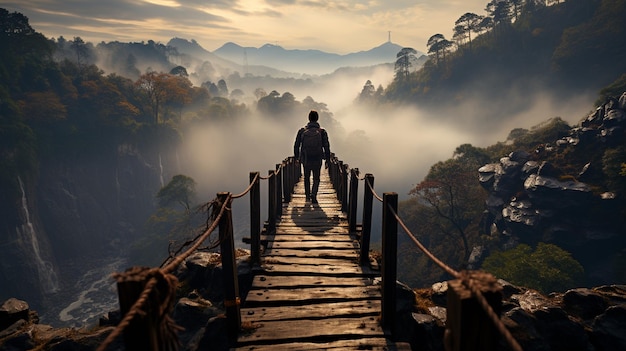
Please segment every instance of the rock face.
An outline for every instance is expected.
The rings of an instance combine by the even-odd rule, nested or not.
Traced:
[[[590,289],[582,288],[546,295],[499,280],[503,297],[501,321],[525,351],[602,351],[626,349],[626,285],[602,286]],[[229,350],[221,289],[221,266],[215,254],[197,253],[182,266],[177,273],[180,283],[179,295],[172,316],[176,324],[184,328],[178,333],[182,351],[212,350],[221,351]],[[26,302],[10,298],[0,307],[0,351],[33,349],[48,350],[95,350],[111,332],[120,319],[118,312],[112,312],[94,329],[55,328],[39,324],[37,313],[30,310]],[[447,319],[447,282],[434,284],[432,288],[413,290],[401,283],[397,284],[396,324],[398,328],[397,341],[409,342],[414,350],[444,351],[444,335]],[[240,294],[244,299],[252,277],[252,272],[246,252],[240,251],[238,259]],[[123,350],[122,338],[118,338],[107,350]],[[505,342],[501,340],[501,349],[508,349]]]
[[[572,128],[568,136],[538,148],[532,153],[517,151],[501,158],[499,162],[485,165],[478,170],[480,184],[490,192],[486,204],[487,210],[483,219],[484,234],[505,236],[507,248],[523,242],[533,246],[538,242],[552,243],[570,252],[585,268],[589,285],[600,285],[618,281],[623,269],[606,269],[616,265],[611,262],[621,255],[626,243],[626,222],[618,210],[623,204],[625,194],[594,190],[593,181],[602,177],[602,155],[591,160],[574,175],[568,174],[543,159],[556,155],[575,154],[576,150],[603,149],[623,144],[626,127],[626,111],[617,99],[611,99],[599,108],[581,123],[579,127]],[[626,92],[618,100],[626,103]],[[596,252],[604,253],[600,258]]]
[[[590,289],[577,289],[545,296],[535,291],[515,286],[500,280],[503,290],[503,310],[500,319],[516,340],[525,351],[553,351],[560,350],[577,351],[626,350],[626,321],[625,317],[626,305],[626,285],[603,286]],[[413,324],[404,324],[406,333],[412,337],[411,342],[415,350],[428,344],[427,350],[444,350],[443,337],[446,322],[445,313],[441,314],[441,309],[445,310],[445,284],[438,283],[431,289],[421,289],[416,291],[418,297],[426,297],[429,302],[437,307],[420,308],[412,313]],[[501,340],[502,350],[509,349],[504,340]]]
[[[41,161],[38,176],[25,176],[23,180],[16,175],[15,185],[0,185],[0,193],[10,194],[16,200],[6,208],[4,198],[2,210],[6,210],[0,220],[0,241],[4,244],[3,253],[0,257],[0,300],[14,296],[28,301],[39,310],[48,293],[54,292],[58,283],[54,281],[63,274],[59,269],[63,262],[73,263],[77,258],[102,257],[107,254],[117,255],[135,238],[148,217],[155,209],[155,195],[162,185],[161,177],[168,181],[172,174],[166,170],[176,168],[167,166],[176,164],[174,156],[163,154],[163,158],[157,153],[147,151],[143,153],[134,146],[122,144],[115,150],[107,150],[97,155]]]

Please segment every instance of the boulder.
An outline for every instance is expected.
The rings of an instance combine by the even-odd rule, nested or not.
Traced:
[[[563,301],[564,307],[569,313],[584,319],[592,319],[605,311],[608,306],[608,303],[602,295],[590,289],[582,288],[568,290],[563,296]]]
[[[593,323],[591,340],[598,351],[621,350],[626,350],[626,321],[626,305],[618,305],[608,308],[604,314],[597,316]]]
[[[24,301],[14,298],[10,298],[4,302],[0,308],[0,331],[10,326],[19,320],[23,320],[28,321],[30,309],[28,303]]]

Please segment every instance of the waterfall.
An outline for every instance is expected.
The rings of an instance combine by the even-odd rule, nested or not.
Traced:
[[[22,195],[21,200],[21,208],[25,223],[17,227],[16,230],[19,242],[23,245],[24,249],[32,253],[31,259],[33,260],[38,272],[38,276],[41,287],[44,292],[49,293],[57,292],[59,288],[57,275],[52,263],[44,260],[41,253],[40,247],[35,228],[31,220],[26,194],[23,183],[20,177],[18,175],[18,181]]]
[[[159,172],[160,178],[160,183],[161,187],[164,187],[163,171],[163,167],[161,155],[159,152],[159,166],[160,174]]]

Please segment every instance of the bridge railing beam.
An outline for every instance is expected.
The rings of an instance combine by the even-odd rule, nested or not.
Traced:
[[[226,312],[226,321],[228,338],[230,342],[236,342],[241,325],[240,302],[238,280],[238,273],[235,254],[234,235],[232,216],[232,211],[225,211],[222,216],[218,225],[220,245],[221,260],[223,269],[224,279],[223,290],[224,288],[224,305]],[[219,208],[227,202],[226,206],[231,209],[232,200],[229,192],[219,192],[217,196]]]
[[[357,218],[358,196],[358,168],[353,168],[350,172],[349,195],[348,213],[349,233],[357,233]]]
[[[260,172],[256,171],[257,172],[250,172],[249,178],[251,183],[253,184],[250,193],[250,234],[251,260],[252,264],[260,265],[260,235],[261,231],[260,214]]]
[[[281,217],[282,212],[283,192],[283,186],[282,177],[285,170],[281,168],[282,164],[276,164],[275,180],[276,184],[275,189],[276,192],[275,197],[276,197],[275,204],[276,208],[275,213],[275,222],[279,222]]]
[[[267,227],[268,233],[274,233],[276,229],[276,179],[275,170],[269,170],[268,173],[268,222]]]
[[[398,222],[393,213],[397,213],[398,197],[397,193],[393,192],[391,193],[384,193],[383,197],[382,222],[383,233],[382,234],[382,322],[383,330],[393,336],[397,336],[395,319],[396,303],[397,257],[397,244]]]
[[[369,253],[372,222],[373,198],[374,176],[368,172],[365,176],[363,203],[362,228],[360,243],[360,264],[365,265],[370,263]]]

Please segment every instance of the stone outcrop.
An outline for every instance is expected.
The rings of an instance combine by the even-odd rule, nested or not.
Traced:
[[[626,286],[622,285],[603,286],[590,289],[574,289],[561,293],[555,293],[545,296],[536,291],[514,286],[500,279],[503,289],[503,305],[501,320],[525,351],[543,351],[558,350],[579,351],[619,350],[626,349],[626,336],[623,332],[626,328]],[[413,322],[405,325],[405,334],[410,336],[412,346],[416,349],[429,345],[424,349],[443,351],[443,334],[445,329],[446,319],[445,309],[447,284],[438,282],[432,289],[418,289],[415,294],[421,306],[411,313]],[[501,340],[502,349],[507,349],[505,341]]]
[[[626,350],[626,285],[615,285],[575,289],[546,296],[535,291],[512,285],[499,279],[503,289],[502,321],[525,351],[549,351],[554,350],[589,351]],[[172,315],[175,323],[184,328],[179,334],[182,351],[206,350],[227,351],[229,347],[220,285],[222,273],[218,255],[209,253],[196,253],[176,272],[180,280],[179,296]],[[58,328],[39,324],[37,313],[30,310],[26,302],[10,298],[0,309],[0,351],[33,349],[48,350],[95,350],[104,340],[120,320],[118,312],[112,312],[102,319],[99,327],[92,329]],[[427,289],[412,289],[401,283],[396,284],[398,340],[408,342],[417,350],[444,351],[443,340],[447,316],[447,282],[440,282]],[[239,280],[241,293],[244,298],[252,278],[252,272],[246,252],[240,250],[238,261]],[[122,339],[118,338],[107,350],[123,350]],[[505,342],[501,341],[502,349],[506,349]]]
[[[592,185],[602,176],[602,150],[612,146],[623,144],[626,127],[626,92],[618,99],[610,99],[585,119],[566,136],[549,144],[542,145],[532,152],[522,150],[513,152],[494,163],[485,165],[478,170],[480,183],[489,193],[486,203],[487,210],[483,219],[483,233],[493,235],[499,235],[505,238],[504,248],[512,247],[519,243],[526,243],[533,246],[538,242],[552,243],[570,252],[586,268],[589,284],[598,285],[613,282],[616,273],[599,267],[611,267],[610,261],[621,254],[626,242],[624,234],[626,224],[619,212],[619,204],[623,204],[625,194],[599,190]],[[575,174],[567,173],[545,160],[549,156],[571,154],[578,148],[597,149],[596,156]],[[589,251],[603,252],[602,258]]]
[[[68,275],[59,268],[65,263],[75,264],[81,259],[119,255],[138,236],[146,220],[155,210],[155,195],[161,187],[160,177],[167,181],[172,174],[160,169],[159,164],[163,162],[165,170],[175,168],[167,166],[175,164],[174,156],[163,154],[161,161],[158,154],[147,151],[143,153],[135,146],[123,144],[112,150],[107,150],[98,155],[84,156],[78,160],[72,157],[65,159],[41,160],[38,177],[23,177],[23,188],[22,201],[17,201],[0,219],[0,235],[3,239],[3,253],[0,257],[0,300],[16,295],[38,309],[43,309],[43,302],[54,289],[45,286],[46,279],[55,280]],[[15,228],[25,228],[31,231],[27,236]],[[16,198],[19,200],[20,189],[17,185]],[[21,212],[30,214],[27,219]],[[1,186],[0,193],[6,190]]]

